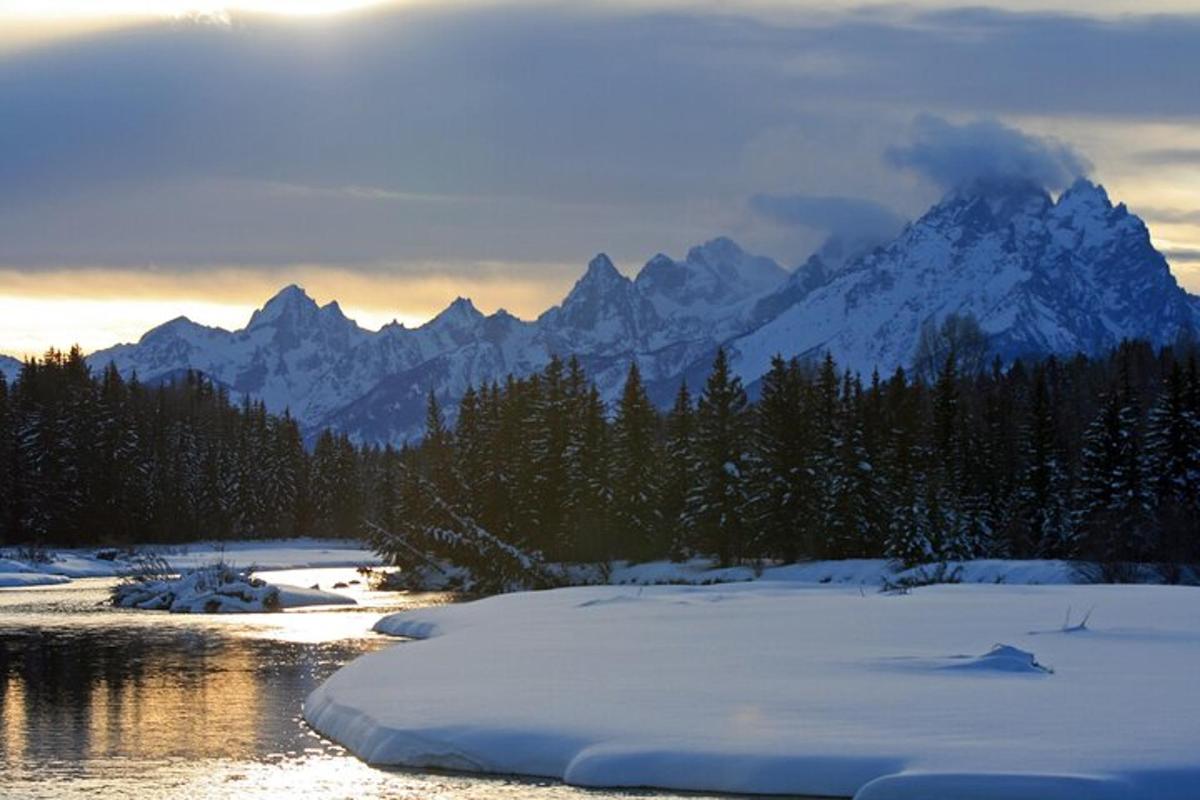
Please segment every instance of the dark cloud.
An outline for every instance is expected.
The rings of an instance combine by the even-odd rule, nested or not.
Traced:
[[[752,196],[749,203],[752,211],[778,224],[810,228],[835,236],[855,240],[882,241],[898,233],[906,221],[902,216],[882,205],[861,198],[796,194],[784,195],[760,195]]]
[[[797,129],[828,145],[786,152],[787,175],[815,175],[836,160],[858,177],[855,185],[803,184],[815,195],[896,196],[896,179],[879,165],[882,142],[920,110],[955,115],[1093,115],[1124,119],[1193,119],[1200,114],[1200,15],[1100,21],[1068,16],[969,11],[930,14],[899,10],[788,16],[780,24],[727,12],[614,10],[583,3],[566,6],[402,7],[302,23],[266,17],[236,17],[230,26],[166,24],[72,40],[0,59],[0,262],[32,266],[71,263],[188,265],[210,263],[432,259],[580,260],[603,248],[623,257],[680,250],[725,228],[755,192],[799,184],[748,171],[745,152],[771,131]],[[1057,178],[1074,163],[1060,152],[1056,160],[996,122],[963,129],[931,122],[932,132],[896,158],[943,181],[963,173],[961,160],[977,152]],[[846,129],[878,131],[877,141],[839,135]]]
[[[910,144],[890,148],[885,155],[889,163],[900,168],[912,170],[945,189],[976,183],[1001,183],[1011,181],[1031,181],[1052,190],[1063,189],[1077,178],[1087,174],[1091,167],[1087,160],[1068,145],[1051,139],[1036,137],[991,119],[980,120],[958,125],[936,116],[925,114],[914,120],[914,138]]]

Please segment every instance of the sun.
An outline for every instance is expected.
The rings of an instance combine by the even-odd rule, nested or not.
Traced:
[[[299,16],[308,16],[332,14],[383,4],[386,0],[227,0],[223,3],[219,0],[0,0],[0,17],[9,16],[64,19],[85,17],[96,18],[119,16],[182,16],[192,14],[207,14],[218,15],[226,12],[239,11]]]

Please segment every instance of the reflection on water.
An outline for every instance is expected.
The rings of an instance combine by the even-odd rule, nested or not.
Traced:
[[[444,596],[380,595],[355,585],[344,590],[361,602],[357,608],[308,610],[269,615],[194,616],[113,609],[105,604],[109,580],[87,580],[65,586],[0,591],[0,797],[7,798],[266,798],[566,798],[626,796],[523,781],[373,769],[308,730],[300,717],[302,699],[334,670],[359,654],[383,646],[403,646],[369,632],[372,625],[386,610],[445,602]],[[296,583],[328,585],[345,577],[342,570],[311,570],[288,578]]]

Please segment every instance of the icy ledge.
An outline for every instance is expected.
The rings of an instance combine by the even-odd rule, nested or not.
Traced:
[[[578,785],[852,797],[862,800],[1105,800],[1109,798],[1193,799],[1200,780],[1200,696],[1193,679],[1200,659],[1200,589],[1154,586],[938,586],[901,594],[760,582],[706,587],[589,587],[499,596],[468,604],[413,611],[387,617],[377,627],[386,633],[429,638],[364,656],[339,671],[306,699],[308,723],[371,763],[547,776]],[[1094,607],[1087,626],[1064,629],[1067,608],[1074,609],[1073,623]]]

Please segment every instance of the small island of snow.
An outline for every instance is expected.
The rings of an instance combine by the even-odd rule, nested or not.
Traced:
[[[272,584],[252,575],[251,570],[237,568],[221,562],[174,575],[167,574],[134,576],[112,588],[112,603],[120,607],[147,610],[165,610],[175,613],[248,613],[278,611],[292,607],[319,605],[354,604],[355,600],[338,594],[317,589]]]
[[[386,617],[377,630],[421,639],[364,656],[340,670],[306,700],[305,718],[317,729],[371,763],[547,776],[577,785],[853,797],[863,800],[1035,800],[1130,798],[1185,800],[1200,786],[1200,694],[1195,687],[1195,667],[1200,661],[1200,591],[1185,587],[948,585],[885,593],[852,587],[763,581],[712,586],[584,587],[504,595],[466,604],[416,610]],[[1096,609],[1084,628],[1061,625],[1068,609]]]

